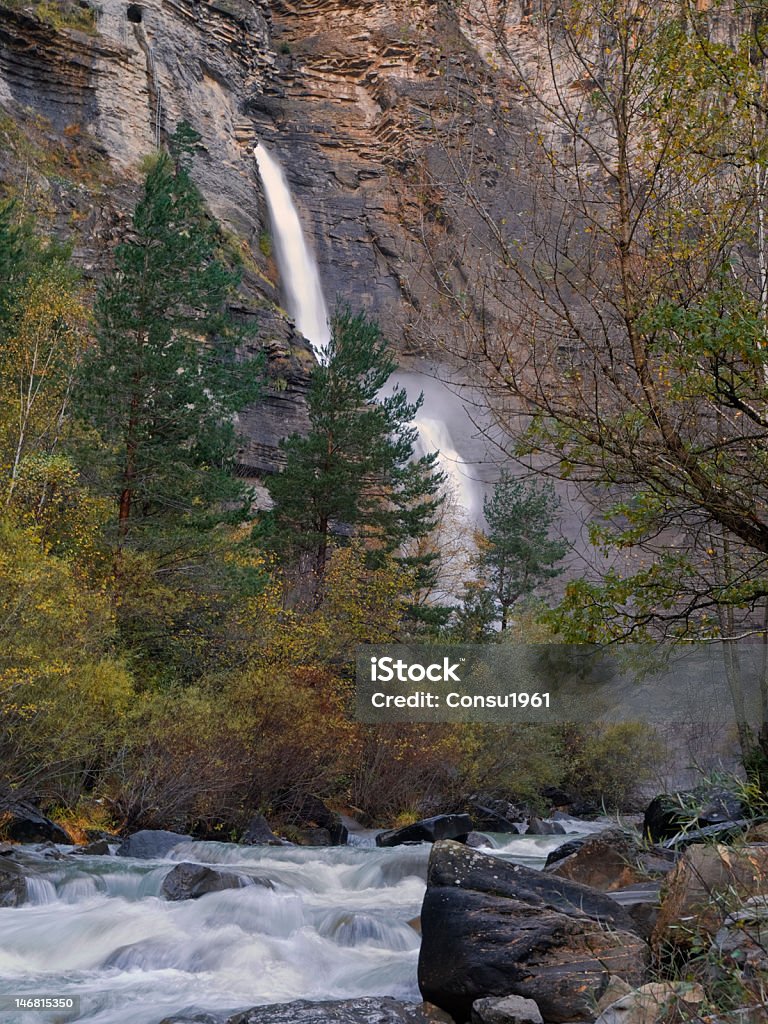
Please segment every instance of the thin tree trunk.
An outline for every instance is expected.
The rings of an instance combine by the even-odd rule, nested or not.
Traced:
[[[131,399],[129,420],[126,441],[126,456],[123,474],[123,488],[120,495],[118,521],[118,551],[123,547],[128,530],[136,479],[138,444],[136,436],[140,401],[139,394],[135,390]]]
[[[34,382],[37,365],[37,349],[33,354],[32,364],[29,370],[26,391],[26,396],[23,379],[19,383],[19,430],[6,500],[6,506],[10,506],[14,490],[17,482],[20,465],[25,445],[32,405],[34,401]]]
[[[742,761],[745,765],[754,749],[754,739],[746,716],[742,677],[741,662],[738,651],[738,643],[735,639],[735,625],[732,605],[718,605],[717,610],[720,632],[723,639],[723,662],[735,717]],[[722,557],[720,585],[724,586],[728,583],[731,573],[730,545],[725,530],[721,530]]]

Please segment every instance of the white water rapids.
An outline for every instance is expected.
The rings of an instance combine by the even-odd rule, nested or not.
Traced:
[[[430,847],[426,844],[385,849],[363,846],[318,849],[294,847],[256,847],[206,842],[179,844],[165,860],[150,861],[65,854],[62,860],[34,860],[38,875],[30,889],[31,902],[18,908],[0,908],[0,996],[21,995],[80,996],[82,1020],[94,1024],[158,1024],[164,1017],[190,1008],[214,1013],[231,1012],[258,1004],[388,995],[408,1001],[420,1002],[416,978],[419,935],[408,923],[420,914]],[[261,885],[207,894],[196,900],[169,902],[159,897],[164,876],[181,860],[228,867],[272,882],[273,891]],[[485,851],[532,866],[541,866],[548,852],[564,841],[564,836],[529,837],[494,836],[501,848]],[[3,1024],[31,1024],[56,1018],[27,1011],[2,1016]]]

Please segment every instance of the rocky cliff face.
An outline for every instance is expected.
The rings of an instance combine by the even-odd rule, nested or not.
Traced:
[[[203,136],[194,175],[213,213],[226,227],[245,267],[240,314],[258,320],[261,344],[267,347],[274,386],[265,404],[243,415],[250,440],[242,460],[248,473],[274,469],[276,440],[304,423],[303,396],[311,354],[280,309],[280,286],[269,250],[269,223],[251,151],[261,138],[281,160],[317,256],[326,294],[375,311],[404,354],[417,347],[407,327],[415,311],[429,304],[439,237],[450,230],[450,199],[434,186],[435,169],[450,162],[450,143],[472,131],[474,158],[487,165],[486,186],[501,197],[508,173],[502,134],[494,129],[496,113],[509,108],[510,91],[494,56],[494,30],[526,33],[521,4],[492,4],[490,29],[477,4],[398,0],[142,0],[102,0],[92,6],[94,24],[87,32],[67,26],[66,11],[55,28],[35,0],[0,0],[0,181],[61,233],[76,236],[76,255],[87,274],[99,275],[136,198],[142,158],[185,119]]]

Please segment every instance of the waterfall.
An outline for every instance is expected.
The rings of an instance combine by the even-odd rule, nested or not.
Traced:
[[[315,260],[305,240],[298,214],[282,169],[263,144],[259,143],[254,151],[270,215],[277,262],[289,312],[301,333],[310,341],[318,359],[322,361],[330,336],[327,309]],[[425,404],[414,422],[419,434],[421,452],[438,451],[438,466],[446,475],[448,492],[456,500],[462,516],[470,523],[476,522],[482,514],[483,487],[470,465],[457,449],[456,430],[466,435],[469,423],[464,406],[447,387],[418,373],[397,374],[391,384],[410,379],[410,393],[424,392]]]
[[[468,414],[465,401],[447,381],[450,377],[446,368],[431,366],[428,373],[415,370],[398,371],[392,381],[405,389],[409,395],[423,394],[423,404],[413,422],[419,433],[418,451],[420,455],[434,451],[438,453],[437,466],[446,476],[446,490],[456,507],[455,514],[466,527],[481,522],[486,485],[483,479],[483,467],[488,461],[487,444]],[[469,403],[474,401],[470,394]]]
[[[413,422],[419,433],[420,445],[424,454],[434,450],[438,453],[437,466],[445,475],[449,493],[456,501],[463,514],[475,519],[478,513],[476,490],[476,483],[469,472],[469,468],[456,449],[446,423],[441,420],[419,414]]]
[[[327,309],[315,259],[306,242],[298,215],[284,174],[279,164],[260,142],[254,151],[269,211],[279,272],[285,294],[288,312],[293,318],[299,331],[309,340],[317,356],[321,361],[330,337]]]

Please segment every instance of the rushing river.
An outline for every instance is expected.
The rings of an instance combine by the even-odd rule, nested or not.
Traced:
[[[81,997],[80,1020],[94,1024],[158,1024],[166,1016],[191,1008],[213,1012],[233,1011],[257,1004],[389,995],[406,1001],[420,1001],[416,973],[420,937],[410,923],[420,912],[430,848],[427,844],[386,849],[375,849],[369,836],[357,836],[352,845],[338,848],[258,847],[206,842],[185,843],[172,850],[167,859],[154,861],[72,855],[35,864],[40,875],[30,884],[30,903],[18,908],[0,909],[0,996],[44,995]],[[159,897],[164,876],[180,861],[220,865],[272,882],[272,890],[260,884],[205,895],[199,899],[171,903]],[[540,868],[548,852],[564,841],[564,837],[498,836],[488,853]],[[0,1012],[2,1024],[24,1024],[58,1020],[54,1014]]]

